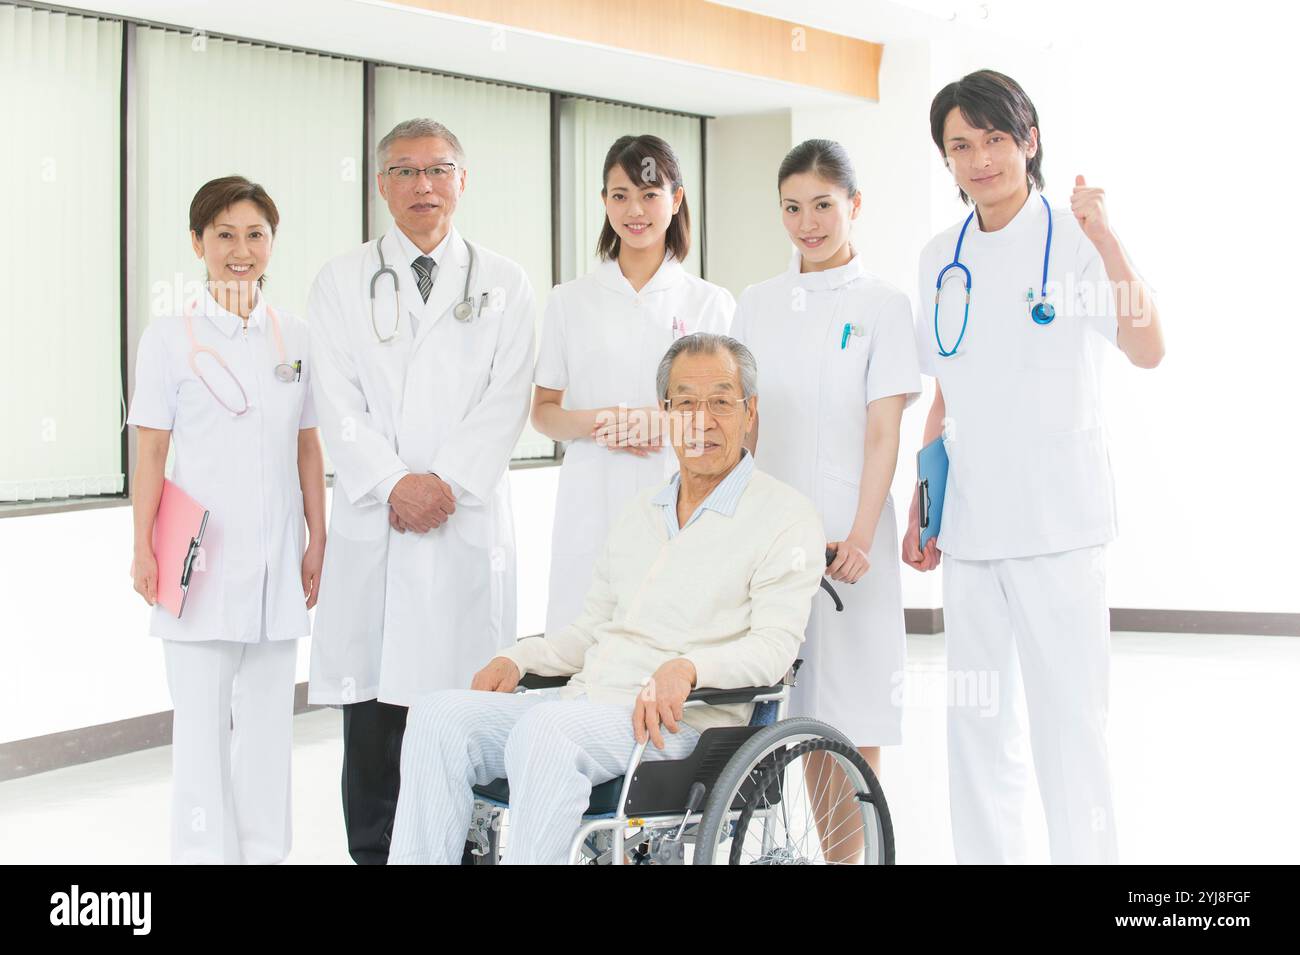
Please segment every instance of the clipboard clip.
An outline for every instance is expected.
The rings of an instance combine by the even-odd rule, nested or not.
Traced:
[[[922,479],[919,483],[919,508],[920,514],[919,527],[922,529],[928,528],[929,524],[930,510],[930,497],[928,483],[928,479]]]
[[[181,588],[187,588],[189,584],[194,562],[200,545],[197,538],[192,537],[187,552],[184,562],[180,582]]]

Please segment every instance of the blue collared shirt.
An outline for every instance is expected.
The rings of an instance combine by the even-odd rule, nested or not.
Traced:
[[[742,456],[730,472],[696,509],[683,526],[678,528],[677,503],[680,481],[680,472],[674,475],[670,482],[651,499],[653,503],[661,506],[666,528],[670,540],[687,528],[708,508],[728,517],[733,516],[738,503],[748,484],[754,468],[753,459],[747,449],[742,449]]]

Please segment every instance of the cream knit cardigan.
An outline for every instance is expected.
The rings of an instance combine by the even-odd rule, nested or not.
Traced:
[[[772,685],[780,681],[796,657],[825,565],[823,525],[810,500],[792,488],[756,468],[731,517],[706,508],[692,525],[669,540],[661,508],[650,501],[660,488],[644,489],[620,514],[595,565],[583,612],[573,624],[556,633],[521,640],[498,655],[514,661],[522,673],[573,677],[560,695],[569,699],[585,692],[593,702],[633,703],[645,680],[664,662],[683,656],[695,665],[698,687],[725,688]],[[748,723],[753,704],[686,707],[682,720],[696,729]]]

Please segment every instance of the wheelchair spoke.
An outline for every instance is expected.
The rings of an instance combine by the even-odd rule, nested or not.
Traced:
[[[865,780],[852,758],[828,747],[808,744],[805,752],[792,753],[792,759],[773,765],[753,787],[749,805],[734,824],[732,859],[745,864],[860,864],[870,857],[876,840],[872,835],[876,809]],[[797,788],[786,785],[795,778],[803,781]],[[789,805],[793,798],[799,798],[803,806]],[[850,858],[839,858],[847,851],[851,851]],[[798,830],[792,825],[799,820]]]

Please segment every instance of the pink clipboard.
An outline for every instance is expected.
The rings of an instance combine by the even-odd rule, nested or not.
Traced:
[[[158,572],[157,602],[179,618],[182,614],[195,561],[210,513],[169,479],[164,479],[163,488],[154,524],[153,546]]]

